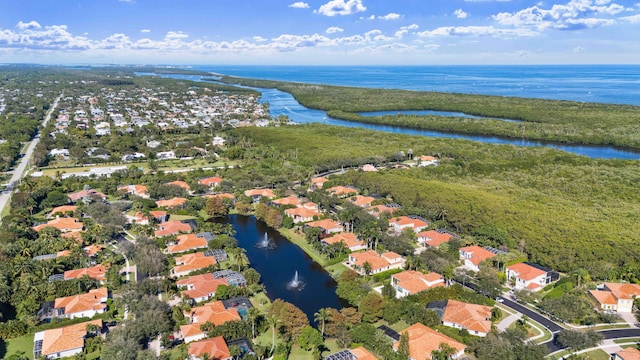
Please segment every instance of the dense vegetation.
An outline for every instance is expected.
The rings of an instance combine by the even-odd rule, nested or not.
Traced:
[[[473,236],[483,244],[499,247],[520,248],[529,254],[531,260],[564,271],[585,267],[596,278],[612,278],[614,272],[637,271],[640,253],[634,245],[640,228],[635,219],[639,211],[639,194],[634,189],[639,180],[638,163],[633,161],[589,159],[550,149],[478,144],[473,142],[458,140],[429,139],[387,134],[383,137],[371,131],[316,125],[260,129],[250,128],[233,130],[239,138],[269,146],[271,154],[280,154],[280,159],[269,159],[274,167],[302,165],[316,170],[337,169],[345,165],[379,161],[393,158],[398,152],[412,149],[414,154],[438,155],[441,165],[437,167],[385,171],[377,173],[347,172],[342,181],[368,192],[390,197],[397,202],[413,208],[423,215],[435,218],[444,214],[443,219],[453,230]]]
[[[326,110],[330,116],[348,120],[444,131],[572,143],[611,145],[634,148],[640,148],[640,113],[637,106],[588,103],[538,99],[532,99],[465,94],[345,87],[294,83],[225,77],[222,81],[263,88],[274,88],[291,93],[301,104],[310,108]],[[497,120],[483,120],[434,116],[402,116],[366,117],[355,114],[359,112],[384,110],[429,110],[459,112],[492,118],[519,120],[523,122],[508,122]]]

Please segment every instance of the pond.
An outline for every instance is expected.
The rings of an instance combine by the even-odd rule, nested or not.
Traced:
[[[291,303],[300,308],[312,322],[314,315],[319,309],[329,307],[340,309],[344,306],[348,306],[347,302],[337,296],[335,292],[337,283],[322,266],[311,259],[305,252],[285,238],[278,232],[268,227],[264,222],[256,220],[254,216],[230,215],[225,218],[216,218],[215,222],[231,224],[236,232],[236,236],[240,247],[246,249],[251,266],[261,274],[261,281],[265,286],[267,295],[271,300],[280,299]],[[264,243],[266,237],[268,244]]]

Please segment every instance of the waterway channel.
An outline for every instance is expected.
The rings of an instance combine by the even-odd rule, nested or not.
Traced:
[[[532,140],[504,138],[492,136],[469,135],[409,128],[396,126],[373,124],[342,120],[329,117],[325,111],[307,108],[302,105],[290,94],[276,89],[266,88],[252,88],[262,93],[259,103],[269,102],[269,110],[272,117],[284,115],[294,122],[299,123],[323,123],[330,125],[357,128],[363,128],[377,131],[430,137],[462,139],[495,144],[508,144],[517,146],[540,147],[548,147],[592,158],[615,159],[640,160],[640,152],[625,150],[610,146],[580,145],[570,145]],[[137,73],[135,75],[150,75],[184,80],[203,81],[203,76],[193,75],[171,74]],[[210,76],[206,79],[213,79],[216,77]]]
[[[327,271],[323,269],[321,265],[312,260],[304,251],[261,221],[256,220],[253,216],[230,215],[225,218],[215,218],[215,222],[231,224],[236,232],[236,236],[240,247],[246,249],[251,266],[261,274],[261,281],[265,286],[268,297],[272,300],[279,299],[292,303],[299,308],[313,321],[314,315],[319,309],[329,307],[339,309],[348,304],[337,296],[335,292],[337,284]],[[291,282],[294,278],[297,271],[299,282],[298,286],[291,286]],[[270,246],[265,247],[259,246],[266,236],[270,242]]]

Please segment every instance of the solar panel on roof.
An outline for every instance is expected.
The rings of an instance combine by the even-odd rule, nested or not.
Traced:
[[[336,353],[330,355],[325,358],[325,360],[357,360],[356,358],[350,350],[343,350]]]
[[[385,334],[387,336],[392,339],[396,341],[399,341],[400,339],[400,334],[394,330],[385,325],[381,325],[376,329],[382,330]]]

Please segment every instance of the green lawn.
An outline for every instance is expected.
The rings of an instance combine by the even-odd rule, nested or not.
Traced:
[[[640,342],[640,338],[625,338],[621,339],[613,339],[614,343],[620,344],[625,343],[631,343]]]
[[[584,356],[588,356],[589,359],[594,360],[610,360],[610,356],[604,351],[600,349],[595,350],[580,354],[580,355]]]
[[[24,354],[30,358],[32,358],[34,347],[33,339],[35,334],[30,333],[23,336],[17,338],[5,340],[6,346],[6,354],[1,358],[6,358],[12,355],[20,355]]]
[[[280,228],[279,232],[290,241],[298,246],[306,253],[315,261],[324,267],[327,262],[327,258],[316,251],[311,245],[307,243],[303,235],[294,233],[296,232],[292,229],[286,229]]]
[[[314,359],[313,355],[311,351],[306,351],[302,349],[296,344],[292,346],[291,352],[289,356],[290,359],[303,360],[312,360]]]
[[[196,219],[196,217],[191,215],[179,215],[171,214],[169,220],[174,221],[178,221],[187,220]]]
[[[271,302],[264,292],[261,292],[250,298],[250,300],[254,307],[255,307],[263,313],[266,313],[271,303]]]

